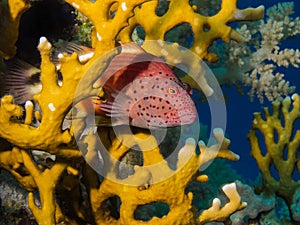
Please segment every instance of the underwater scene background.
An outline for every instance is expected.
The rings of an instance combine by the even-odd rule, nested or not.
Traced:
[[[255,164],[254,159],[249,155],[250,149],[249,142],[244,138],[248,132],[251,127],[249,126],[245,126],[245,121],[253,120],[253,112],[258,111],[263,111],[263,107],[270,107],[271,105],[270,101],[266,100],[262,103],[256,98],[251,102],[248,101],[249,99],[247,95],[242,96],[236,93],[236,90],[232,90],[225,88],[224,93],[229,95],[228,101],[226,106],[228,111],[227,115],[228,115],[227,127],[228,137],[242,137],[237,139],[231,145],[239,155],[243,156],[238,162],[234,162],[232,166],[247,179],[251,179],[254,180],[257,176],[258,172],[256,167],[249,166]],[[290,67],[286,68],[280,68],[280,71],[285,74],[285,79],[289,81],[292,86],[295,86],[295,93],[299,93],[300,89],[299,84],[300,80],[298,76],[299,72],[299,68]],[[282,42],[282,48],[286,47],[289,48],[299,48],[300,43],[299,34]],[[264,1],[263,3],[258,1],[253,1],[249,2],[245,1],[237,3],[243,7],[250,3],[253,8],[261,4],[263,4],[267,8],[271,6],[276,2],[272,1]],[[300,10],[300,5],[298,1],[294,1],[295,11],[295,16],[299,16]],[[299,127],[299,122],[300,121],[296,122],[296,127]],[[246,88],[246,92],[250,88]],[[277,2],[283,2],[282,0]]]
[[[52,0],[29,1],[23,0],[0,1],[0,73],[1,77],[0,134],[0,224],[98,224],[135,225],[158,224],[178,225],[189,224],[300,224],[300,79],[299,75],[300,55],[300,1],[296,1],[174,0],[91,1],[75,0],[58,1]],[[176,119],[178,115],[194,125],[181,126]],[[222,116],[213,123],[211,110],[219,110]],[[214,74],[223,93],[215,89],[215,83],[207,77]],[[97,76],[102,73],[106,83],[103,91]],[[190,98],[194,101],[198,114],[194,119]],[[151,115],[141,116],[142,110],[154,108]],[[217,104],[208,97],[212,86]],[[172,113],[163,110],[171,104],[176,108]],[[131,72],[140,83],[128,80]],[[124,86],[128,88],[124,96],[119,94]],[[158,90],[168,89],[168,95],[162,95]],[[156,92],[146,89],[158,85]],[[113,79],[105,78],[108,73],[113,74]],[[124,68],[130,72],[120,72],[115,72]],[[167,64],[172,68],[175,75],[167,68]],[[140,103],[134,105],[129,101],[135,101]],[[183,105],[184,111],[177,110]],[[196,70],[200,75],[193,76]],[[125,44],[133,41],[135,45]]]

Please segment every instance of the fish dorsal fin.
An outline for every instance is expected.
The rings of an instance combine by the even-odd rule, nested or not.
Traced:
[[[133,43],[120,43],[121,45],[121,49],[120,54],[114,57],[105,71],[99,78],[95,83],[95,86],[103,86],[109,78],[113,75],[115,75],[113,80],[118,80],[119,76],[123,76],[123,72],[129,68],[127,67],[133,64],[141,62],[140,65],[136,67],[130,68],[138,71],[142,68],[138,68],[146,64],[141,63],[143,62],[148,62],[154,60],[158,60],[160,59],[155,56],[150,54],[145,51],[139,46]],[[126,76],[126,79],[131,80],[132,80],[132,77]],[[133,76],[133,73],[128,75]]]
[[[21,104],[27,101],[32,99],[34,94],[38,93],[41,89],[41,85],[39,81],[40,73],[40,69],[36,68],[30,64],[19,59],[15,58],[15,59],[10,60],[5,63],[6,67],[5,71],[3,73],[2,78],[3,86],[2,91],[3,89],[3,95],[14,95],[14,100],[16,104]]]
[[[85,46],[79,45],[73,42],[64,41],[60,41],[56,44],[57,46],[57,47],[55,51],[53,52],[51,58],[53,63],[54,62],[56,64],[60,64],[58,55],[62,53],[67,53],[65,54],[72,55],[75,51],[79,56],[94,52],[94,49],[90,48]]]
[[[121,46],[121,53],[139,54],[141,54],[146,53],[144,49],[136,44],[134,43],[125,43],[119,42]]]

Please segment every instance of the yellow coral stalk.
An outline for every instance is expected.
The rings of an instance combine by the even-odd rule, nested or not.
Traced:
[[[251,131],[249,132],[248,136],[251,146],[251,154],[256,160],[263,177],[263,189],[266,193],[279,195],[285,199],[289,205],[291,204],[293,195],[300,186],[300,181],[293,180],[293,174],[295,171],[299,158],[300,136],[300,131],[295,129],[294,124],[296,120],[300,118],[300,95],[294,94],[291,101],[291,97],[286,97],[282,103],[275,101],[272,103],[273,109],[272,115],[266,107],[264,110],[266,119],[263,119],[261,113],[255,113]],[[263,154],[264,149],[259,143],[259,137],[257,136],[257,132],[261,132],[263,134],[267,153]],[[275,178],[270,168],[273,164],[279,177],[279,181]],[[292,102],[292,110],[290,108]]]
[[[54,193],[55,187],[60,177],[62,172],[66,169],[67,165],[66,163],[56,162],[54,166],[50,169],[51,170],[47,169],[42,172],[39,169],[34,163],[26,150],[21,150],[24,161],[25,166],[31,174],[37,185],[39,192],[41,208],[36,205],[34,199],[35,197],[31,191],[28,195],[28,205],[36,219],[39,224],[44,225],[51,225],[56,224],[55,219],[56,204],[55,199]]]

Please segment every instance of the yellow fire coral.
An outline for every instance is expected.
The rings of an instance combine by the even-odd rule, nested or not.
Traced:
[[[255,113],[252,127],[253,127],[248,136],[251,146],[251,153],[257,162],[263,178],[263,190],[265,193],[274,194],[284,198],[289,206],[292,204],[292,200],[295,193],[300,186],[300,181],[294,180],[293,175],[295,172],[300,171],[299,157],[300,137],[300,132],[294,126],[296,120],[300,118],[300,95],[294,94],[291,101],[290,97],[286,97],[282,103],[276,101],[272,103],[273,107],[273,112],[271,115],[268,108],[264,108],[265,116],[265,120],[260,113]],[[258,132],[263,133],[266,149],[263,149],[259,140]],[[276,168],[273,172],[271,168],[273,166]],[[264,155],[263,151],[267,151]],[[277,179],[275,174],[279,177]]]
[[[249,8],[242,10],[236,8],[236,0],[223,0],[222,3],[221,10],[216,15],[209,17],[203,16],[196,12],[196,6],[191,6],[189,1],[182,0],[184,1],[170,1],[170,2],[167,12],[163,15],[159,17],[156,13],[157,1],[152,1],[145,3],[140,7],[135,9],[135,16],[129,20],[129,25],[121,31],[121,40],[129,41],[134,28],[139,25],[142,26],[145,31],[145,40],[165,40],[165,34],[172,29],[184,22],[189,24],[191,26],[194,36],[194,42],[190,49],[201,58],[210,61],[217,61],[217,56],[208,52],[208,48],[214,40],[220,38],[226,42],[231,40],[242,41],[243,37],[226,24],[234,21],[251,20],[257,20],[262,18],[264,10],[263,5],[255,9]],[[148,51],[157,55],[163,55],[160,46],[150,47],[143,46]]]
[[[61,222],[76,224],[82,221],[94,224],[134,224],[203,224],[210,221],[222,221],[232,213],[244,207],[236,190],[236,186],[232,184],[222,187],[230,201],[222,207],[218,199],[214,200],[211,207],[196,217],[191,204],[193,197],[192,193],[185,194],[185,189],[199,168],[217,157],[233,160],[237,160],[238,156],[228,150],[229,142],[220,131],[215,133],[217,144],[207,147],[200,142],[199,146],[201,154],[197,155],[195,141],[188,139],[178,155],[177,170],[172,171],[160,153],[154,138],[145,131],[141,131],[133,135],[122,134],[122,142],[111,133],[113,129],[99,128],[99,137],[111,135],[110,139],[106,139],[106,145],[111,156],[118,160],[134,145],[140,145],[141,150],[146,148],[138,140],[149,138],[154,146],[150,151],[143,151],[143,166],[135,166],[135,173],[122,180],[117,177],[115,166],[108,158],[104,162],[110,166],[105,177],[100,184],[97,174],[84,162],[82,154],[87,154],[87,159],[94,159],[97,151],[96,134],[90,133],[82,138],[82,144],[86,146],[86,153],[81,153],[75,143],[74,132],[76,121],[67,129],[63,128],[64,119],[73,105],[84,98],[97,94],[98,88],[93,86],[97,75],[103,72],[111,60],[119,52],[110,50],[114,49],[117,39],[130,40],[129,36],[137,24],[143,24],[146,32],[146,39],[163,39],[166,32],[181,22],[190,22],[196,39],[192,48],[200,57],[213,61],[216,57],[206,51],[214,39],[221,38],[227,42],[231,39],[240,40],[240,36],[225,24],[239,20],[251,20],[260,18],[263,12],[262,8],[241,10],[237,9],[235,0],[223,0],[222,9],[218,14],[212,17],[204,17],[194,12],[194,8],[185,1],[172,0],[168,12],[162,17],[155,16],[155,8],[157,1],[138,0],[126,1],[105,0],[92,2],[87,0],[66,0],[70,4],[89,18],[95,26],[93,37],[94,56],[84,63],[79,60],[76,53],[70,56],[64,54],[60,58],[61,65],[59,73],[50,59],[51,44],[45,38],[41,38],[38,46],[41,56],[41,75],[42,91],[34,96],[34,100],[40,109],[36,109],[30,100],[25,104],[25,118],[21,118],[24,113],[22,107],[14,104],[12,96],[5,96],[1,99],[0,112],[0,136],[10,142],[14,147],[10,149],[5,148],[0,151],[0,166],[10,172],[29,193],[28,204],[39,224],[55,224]],[[21,14],[28,6],[26,2],[10,0],[9,7],[1,5],[1,21],[10,18],[0,25],[0,31],[12,29],[6,35],[0,37],[1,58],[8,58],[13,55],[17,32],[18,22]],[[153,218],[147,222],[134,219],[134,213],[138,206],[160,201],[169,205],[169,213],[161,219]],[[105,203],[112,196],[119,196],[122,201],[119,220],[110,215]],[[55,161],[42,162],[36,161],[32,150],[40,150],[55,155]],[[56,201],[55,195],[67,191],[68,206],[74,214],[64,213],[63,203]],[[36,206],[32,190],[39,190],[40,206]],[[153,45],[153,53],[160,56],[166,52]],[[81,95],[74,94],[81,79],[85,79],[79,90]],[[56,81],[60,71],[64,80],[61,85]],[[82,185],[85,186],[87,200],[82,198]],[[148,170],[148,166],[159,163],[159,167]],[[195,178],[199,181],[207,180],[206,175]],[[33,118],[39,122],[38,126],[33,126]],[[92,67],[95,58],[98,61],[97,67]],[[179,13],[185,15],[184,19],[175,15]],[[185,59],[173,59],[174,64]],[[172,56],[165,54],[166,59],[171,60]],[[150,50],[150,46],[144,46],[146,50]],[[124,146],[125,141],[132,145]],[[201,81],[206,82],[204,77]],[[85,73],[89,70],[90,74]]]
[[[95,181],[97,176],[94,172],[89,171],[88,178],[92,187],[95,187],[90,190],[91,202],[97,224],[168,224],[203,224],[210,221],[223,221],[227,216],[235,211],[244,208],[246,203],[242,203],[233,183],[222,188],[229,199],[229,203],[225,207],[220,207],[220,203],[218,199],[214,200],[212,207],[207,210],[203,211],[199,217],[194,216],[191,204],[193,197],[192,193],[185,194],[185,188],[199,168],[214,159],[215,153],[221,145],[221,150],[217,153],[217,157],[226,158],[232,160],[237,160],[238,156],[228,150],[229,141],[226,138],[223,143],[219,143],[224,139],[223,132],[215,131],[215,135],[217,140],[217,144],[209,147],[200,144],[201,155],[197,155],[195,151],[195,141],[191,139],[187,140],[185,146],[179,151],[177,166],[178,170],[172,171],[162,156],[157,147],[147,151],[143,151],[144,166],[135,166],[135,174],[124,179],[117,178],[116,166],[109,166],[108,177],[113,179],[104,179],[98,188],[92,185]],[[126,134],[122,134],[120,138],[116,138],[112,130],[110,130],[109,138],[107,138],[106,128],[101,128],[99,132],[100,137],[103,136],[103,140],[107,142],[106,145],[110,154],[118,160],[134,146],[138,145],[142,150],[144,145],[157,146],[155,139],[150,135],[143,132],[136,133],[135,138]],[[166,203],[170,209],[167,215],[160,219],[155,217],[146,223],[146,222],[134,219],[134,214],[139,206],[153,203],[158,202]],[[103,202],[114,196],[119,196],[122,203],[120,209],[120,218],[116,219],[107,215],[110,213]],[[124,185],[124,183],[130,184],[132,185]],[[122,145],[125,141],[126,146]],[[113,140],[110,144],[109,140]]]

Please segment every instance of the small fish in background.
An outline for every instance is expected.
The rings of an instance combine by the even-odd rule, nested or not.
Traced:
[[[17,58],[13,58],[13,59],[5,61],[5,67],[3,72],[0,71],[1,79],[1,96],[6,95],[14,95],[14,102],[17,104],[24,104],[28,100],[33,100],[33,95],[40,92],[42,88],[42,85],[40,81],[40,70],[32,65],[22,60]],[[55,49],[51,55],[51,60],[55,65],[58,71],[60,68],[60,64],[58,55],[61,53],[65,53],[70,55],[75,52],[78,54],[79,60],[83,63],[90,58],[93,54],[93,49],[83,46],[81,46],[71,42],[59,41],[56,45]],[[58,85],[62,85],[62,77],[59,72],[57,78]]]
[[[40,70],[25,62],[19,59],[15,58],[5,62],[5,68],[1,78],[2,82],[1,83],[1,95],[10,95],[14,96],[14,104],[24,104],[28,100],[33,100],[33,95],[41,91],[42,86],[40,80]]]
[[[82,101],[78,106],[85,114],[94,113],[97,117],[100,125],[110,125],[102,122],[103,117],[109,117],[114,122],[113,125],[123,125],[127,124],[138,127],[150,129],[164,127],[171,127],[190,124],[194,122],[197,116],[197,111],[193,101],[190,96],[191,92],[191,88],[186,84],[180,81],[166,63],[159,58],[146,52],[140,47],[132,43],[121,44],[122,50],[120,54],[114,57],[106,70],[96,82],[98,86],[102,86],[105,94],[105,98],[97,96]],[[15,103],[21,104],[28,100],[31,100],[33,95],[41,90],[41,84],[39,80],[39,70],[24,62],[19,60],[14,60],[8,63],[4,77],[3,88],[5,94],[12,94],[15,98]],[[52,56],[52,60],[59,70],[59,65],[58,54],[62,52],[69,54],[77,51],[80,62],[84,62],[93,55],[93,49],[77,45],[75,43],[63,42],[60,49],[56,50]],[[58,77],[58,83],[63,82],[62,77]]]
[[[62,53],[67,53],[65,54],[71,55],[75,52],[76,52],[78,56],[78,60],[82,63],[86,63],[94,54],[94,50],[95,49],[80,45],[79,45],[73,42],[69,42],[61,40],[60,40],[54,44],[54,50],[51,54],[51,60],[56,66],[58,70],[60,67],[59,55]]]

